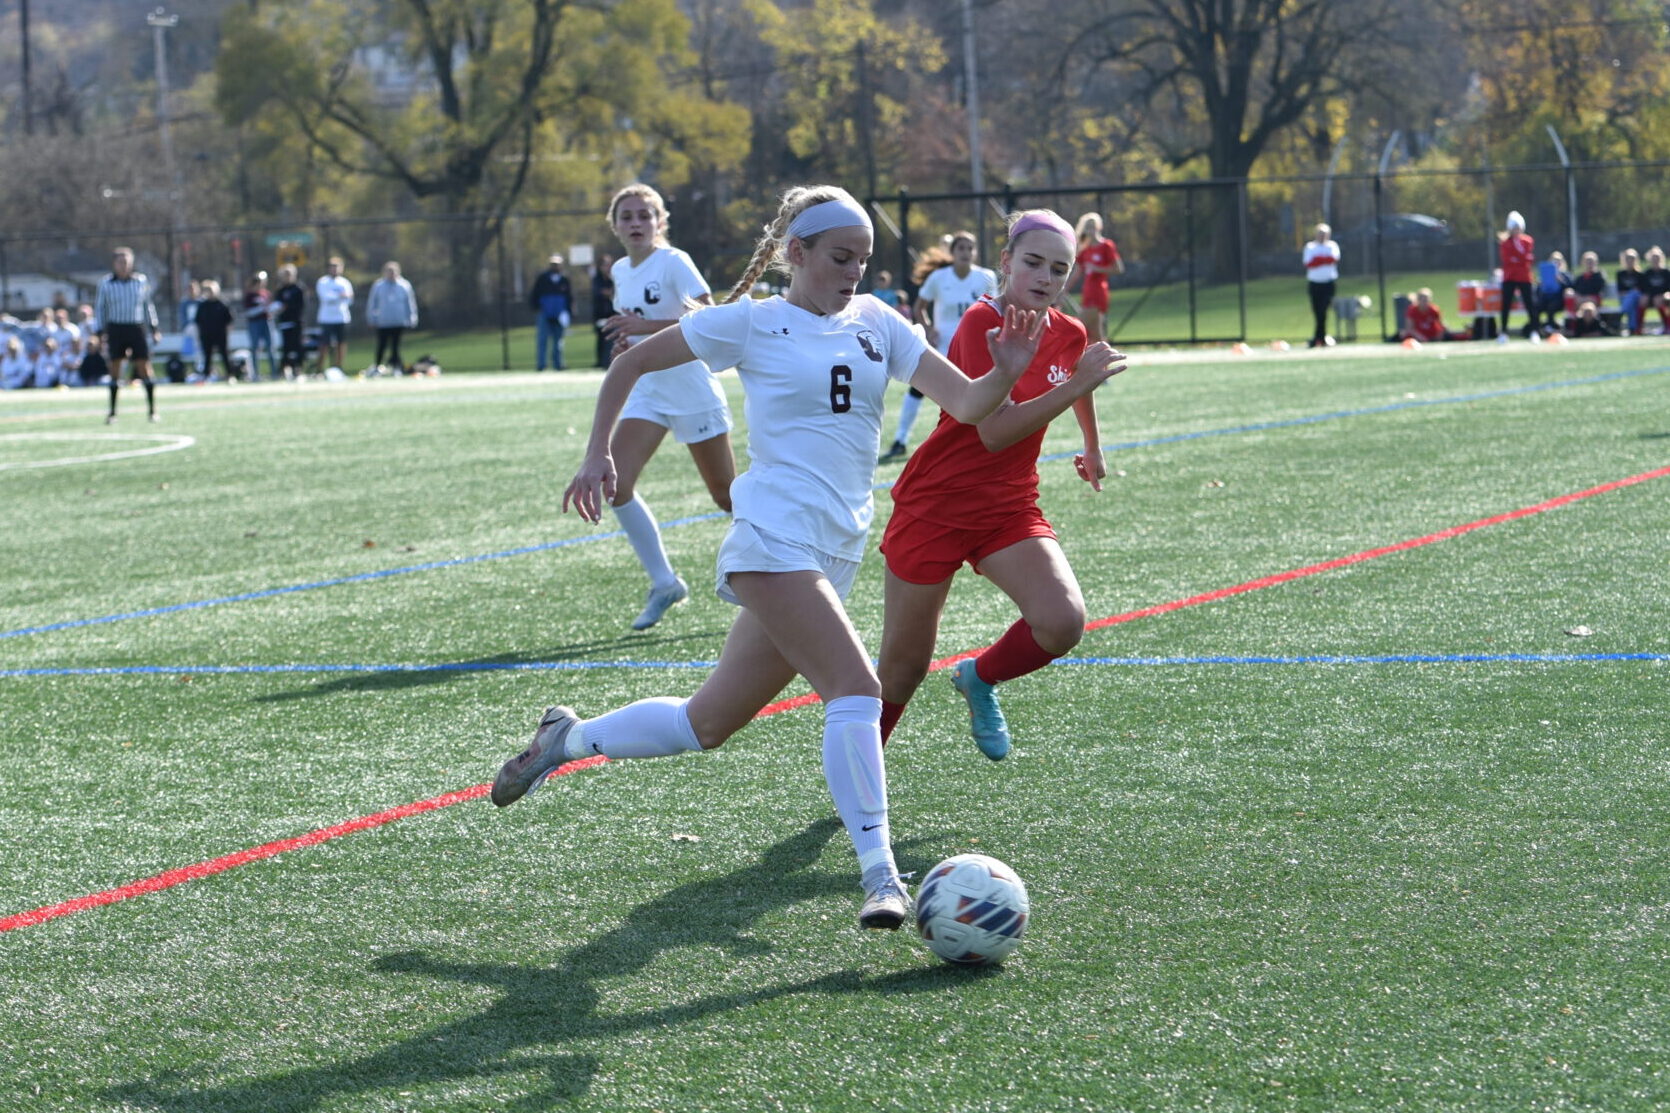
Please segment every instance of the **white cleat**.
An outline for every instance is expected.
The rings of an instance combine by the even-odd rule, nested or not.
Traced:
[[[671,607],[688,597],[688,586],[680,577],[671,585],[659,588],[653,587],[649,590],[643,610],[631,624],[633,630],[644,630],[656,625]]]

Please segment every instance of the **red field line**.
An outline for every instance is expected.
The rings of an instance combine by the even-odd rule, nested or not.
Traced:
[[[0,932],[13,930],[217,874],[238,866],[484,796],[490,787],[485,783],[464,789],[177,869],[72,900],[0,918]],[[1561,507],[1587,498],[1670,475],[1670,465],[1422,536],[1177,600],[1092,621],[1085,628],[1093,630],[1227,598],[1406,551]],[[819,701],[815,694],[807,694],[770,704],[756,717],[764,718]],[[561,766],[552,776],[566,775],[607,761],[597,756]],[[939,669],[981,652],[978,648],[936,661],[932,667]]]

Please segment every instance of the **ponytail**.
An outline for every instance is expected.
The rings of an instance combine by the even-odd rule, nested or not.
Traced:
[[[754,285],[768,269],[775,268],[787,273],[788,268],[785,252],[788,236],[787,231],[796,216],[811,206],[835,199],[853,200],[846,191],[831,185],[793,187],[784,193],[778,212],[772,221],[765,226],[743,275],[718,304],[727,304],[747,295]],[[810,246],[816,242],[817,235],[802,237],[803,244]]]

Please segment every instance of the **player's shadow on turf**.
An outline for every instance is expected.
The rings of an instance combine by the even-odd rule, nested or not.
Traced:
[[[748,933],[760,918],[800,902],[857,896],[851,875],[817,868],[827,841],[842,829],[837,818],[826,818],[770,847],[755,864],[715,878],[688,883],[634,909],[616,929],[562,954],[560,924],[545,938],[527,941],[528,963],[458,963],[412,951],[385,954],[371,965],[375,971],[491,987],[499,996],[493,1005],[370,1054],[219,1087],[196,1088],[178,1071],[113,1087],[103,1095],[112,1101],[188,1113],[241,1109],[275,1113],[300,1113],[357,1094],[436,1086],[503,1075],[542,1074],[544,1080],[501,1108],[520,1111],[545,1110],[587,1094],[601,1064],[593,1054],[563,1050],[579,1041],[653,1039],[676,1043],[683,1025],[794,994],[891,993],[954,988],[970,973],[926,961],[922,968],[872,979],[850,969],[800,981],[765,984],[635,1012],[615,1012],[601,1008],[599,987],[639,974],[668,951],[687,946],[722,947],[740,958],[769,954],[774,946]],[[879,937],[876,946],[898,945]]]
[[[553,679],[553,689],[575,681],[579,673],[575,670],[538,668],[543,664],[586,660],[599,652],[618,650],[623,660],[640,656],[646,639],[638,635],[560,646],[537,652],[499,654],[466,661],[353,673],[310,685],[254,697],[257,703],[280,703],[341,693],[384,692],[406,690],[454,681],[466,675],[496,671],[521,671],[549,674]],[[653,644],[659,649],[687,641],[698,641],[708,645],[716,644],[724,635],[723,628],[656,638]]]

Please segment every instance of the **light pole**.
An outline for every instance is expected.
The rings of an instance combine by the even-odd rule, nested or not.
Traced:
[[[973,192],[978,195],[984,193],[983,156],[981,144],[975,30],[972,0],[963,0],[961,7],[963,45],[971,170],[971,183]],[[977,243],[984,249],[985,215],[985,198],[976,195],[975,207]]]
[[[171,287],[177,301],[180,288],[179,273],[175,263],[177,241],[182,225],[180,213],[181,186],[172,142],[168,101],[169,87],[166,60],[164,32],[178,26],[179,16],[159,7],[147,15],[147,22],[153,30],[155,71],[158,89],[158,108],[159,131],[165,170],[168,177],[171,226],[168,261]]]

